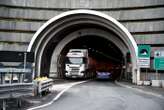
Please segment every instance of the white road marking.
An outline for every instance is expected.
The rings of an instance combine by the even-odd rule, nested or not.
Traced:
[[[61,96],[61,95],[72,87],[76,85],[84,83],[90,81],[88,80],[84,81],[76,82],[73,83],[63,84],[54,85],[52,88],[53,91],[58,90],[63,90],[55,96],[53,100],[47,103],[40,106],[35,107],[27,109],[28,110],[33,110],[43,108],[50,105],[54,102],[58,100]]]

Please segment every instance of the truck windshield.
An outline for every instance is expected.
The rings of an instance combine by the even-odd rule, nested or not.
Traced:
[[[77,64],[81,64],[84,63],[83,58],[75,57],[68,57],[70,58],[66,58],[68,59],[67,63]]]

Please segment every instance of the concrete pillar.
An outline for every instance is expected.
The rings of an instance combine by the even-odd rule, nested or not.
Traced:
[[[125,64],[126,68],[125,69],[124,78],[127,79],[127,76],[126,78],[127,75],[128,70],[127,72],[128,65],[127,62],[127,57],[123,57],[125,58]]]
[[[140,79],[140,68],[133,68],[132,77],[132,83],[139,85],[142,85],[142,83]]]
[[[138,81],[140,81],[140,69],[138,68],[134,68],[133,66],[132,71],[132,83],[137,84]]]
[[[136,83],[136,71],[134,67],[132,70],[132,83]]]
[[[138,70],[137,73],[137,85],[142,85],[142,83],[140,79],[140,68],[136,69]]]
[[[2,107],[3,105],[3,110],[6,110],[6,101],[7,100],[3,99],[3,103]]]

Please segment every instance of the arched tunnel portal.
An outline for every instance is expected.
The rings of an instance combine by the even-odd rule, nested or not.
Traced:
[[[69,49],[74,48],[85,48],[89,50],[96,59],[107,60],[114,62],[120,63],[125,63],[126,54],[129,52],[133,58],[131,62],[132,62],[132,78],[134,83],[136,82],[138,68],[137,70],[137,45],[135,41],[131,35],[126,28],[117,21],[111,17],[102,13],[96,11],[86,10],[72,10],[74,11],[69,11],[56,16],[45,23],[36,33],[33,37],[27,50],[35,52],[35,75],[38,76],[42,75],[53,76],[63,77],[63,73],[61,69],[63,66],[64,58]],[[100,55],[95,55],[98,54]]]

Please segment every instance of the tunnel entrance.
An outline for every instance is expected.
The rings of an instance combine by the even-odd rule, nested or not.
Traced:
[[[107,72],[113,73],[112,74],[112,76],[111,76],[113,80],[120,78],[121,71],[124,64],[125,63],[124,60],[123,54],[119,48],[113,43],[107,39],[103,38],[99,36],[94,36],[88,35],[90,36],[86,36],[80,37],[78,38],[73,40],[66,45],[62,50],[60,54],[60,56],[63,56],[61,60],[61,57],[58,58],[58,63],[61,64],[61,67],[58,68],[58,75],[61,77],[65,78],[65,71],[66,55],[69,51],[71,49],[84,49],[88,50],[88,54],[90,61],[89,67],[90,66],[92,66],[92,69],[90,70],[90,74],[93,73],[95,74],[91,77],[96,77],[96,76],[96,71]]]
[[[110,62],[114,64],[118,64],[122,65],[122,64],[126,63],[126,56],[129,51],[133,58],[131,62],[132,72],[131,71],[133,82],[136,82],[138,69],[137,66],[137,45],[135,41],[131,35],[126,28],[117,21],[111,17],[102,13],[96,11],[88,10],[72,10],[74,11],[69,11],[56,16],[45,23],[36,33],[33,37],[30,43],[27,51],[31,51],[35,52],[35,76],[40,76],[45,75],[51,77],[64,77],[63,73],[64,63],[64,58],[69,49],[73,48],[77,48],[88,49],[91,56],[100,62],[101,61],[105,61]]]

